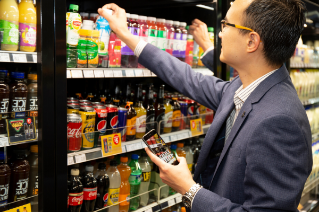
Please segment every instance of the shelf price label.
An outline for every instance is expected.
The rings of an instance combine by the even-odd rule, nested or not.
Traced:
[[[151,72],[149,71],[151,70],[145,69],[143,71],[145,77],[148,76],[152,76]]]
[[[85,154],[81,154],[79,155],[75,155],[75,159],[76,163],[81,163],[86,161],[86,155]]]
[[[201,118],[199,119],[191,120],[190,123],[190,125],[192,136],[195,136],[203,134],[202,120]]]
[[[169,207],[173,205],[175,205],[175,199],[171,199],[169,200],[168,201],[168,205]]]
[[[2,147],[9,146],[8,137],[1,137],[0,140],[0,147]]]
[[[72,78],[71,75],[71,71],[69,70],[67,70],[67,78]]]
[[[153,212],[152,208],[150,208],[144,211],[145,212]]]
[[[175,198],[176,204],[182,202],[182,196],[179,196]]]
[[[143,77],[144,75],[143,74],[143,70],[141,69],[136,69],[134,70],[135,72],[135,76],[138,77]]]
[[[123,77],[122,70],[113,70],[114,77]]]
[[[122,153],[121,137],[121,133],[115,133],[117,134],[113,134],[102,136],[101,139],[102,153],[103,157],[106,157],[111,155],[118,154]]]
[[[33,61],[35,63],[37,63],[37,55],[35,54],[32,55]]]
[[[126,147],[127,152],[129,152],[137,150],[142,149],[142,143],[140,142],[132,144],[127,144]]]
[[[162,139],[163,139],[165,143],[169,143],[170,141],[170,137],[168,136],[166,137],[162,137]]]
[[[178,140],[178,139],[177,135],[171,135],[170,138],[171,143],[172,142],[176,140]]]
[[[9,53],[0,53],[0,61],[3,62],[10,62],[10,58]]]
[[[31,212],[31,203],[30,203],[23,205],[15,208],[4,211],[5,212],[15,212],[19,211],[23,212],[21,211],[26,211]]]
[[[82,70],[71,70],[71,74],[72,78],[83,78],[83,74]]]
[[[95,78],[104,78],[104,71],[102,70],[94,70],[94,74]]]
[[[74,163],[74,157],[72,156],[70,157],[68,157],[67,165],[68,164],[69,165],[73,165]]]
[[[27,62],[26,54],[12,54],[13,56],[13,61],[16,62]]]
[[[104,70],[104,76],[107,78],[113,78],[113,71],[111,70]]]
[[[94,78],[94,74],[93,70],[83,70],[84,78]]]
[[[128,70],[125,70],[126,77],[135,77],[134,72],[134,70],[130,69],[126,69]]]

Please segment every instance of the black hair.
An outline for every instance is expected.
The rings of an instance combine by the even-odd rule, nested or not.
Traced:
[[[305,18],[306,9],[302,0],[254,0],[244,12],[244,26],[251,28],[259,34],[263,43],[264,47],[263,51],[266,59],[269,65],[277,66],[287,62],[294,53],[297,44],[304,27],[306,16]],[[250,32],[246,30],[241,30],[242,35]]]

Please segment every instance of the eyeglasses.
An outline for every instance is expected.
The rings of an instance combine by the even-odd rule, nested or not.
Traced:
[[[234,27],[240,29],[247,30],[253,32],[255,31],[249,28],[238,25],[233,24],[229,23],[224,20],[222,20],[221,23],[221,30],[223,33],[223,29],[224,29],[226,25]]]

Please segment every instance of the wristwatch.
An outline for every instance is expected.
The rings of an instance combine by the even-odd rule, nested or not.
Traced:
[[[189,191],[185,193],[182,197],[182,201],[186,207],[191,208],[192,202],[197,192],[202,188],[204,188],[199,184],[194,184],[189,190]]]

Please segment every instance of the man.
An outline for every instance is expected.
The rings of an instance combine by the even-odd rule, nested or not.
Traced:
[[[217,78],[196,73],[186,64],[153,46],[142,41],[128,32],[126,21],[125,11],[114,4],[108,4],[97,11],[109,21],[111,27],[117,34],[134,52],[139,58],[139,63],[148,68],[168,84],[176,88],[179,92],[216,111],[215,118],[206,136],[193,179],[188,169],[185,158],[178,158],[180,164],[176,166],[168,165],[152,154],[147,148],[145,149],[153,162],[159,166],[160,176],[164,182],[183,195],[183,201],[193,212],[212,211],[216,212],[233,211],[248,211],[252,212],[273,211],[296,211],[305,182],[312,169],[311,134],[309,123],[304,109],[297,95],[284,63],[293,55],[297,42],[303,29],[305,18],[305,9],[301,0],[236,0],[229,10],[222,24],[222,31],[219,35],[222,41],[222,49],[220,60],[235,68],[239,74],[232,82],[225,82]],[[205,35],[206,25],[196,19],[190,28],[197,43],[203,47],[205,51],[210,49],[210,45]],[[213,57],[213,51],[208,51],[202,60],[209,68]],[[113,16],[109,15],[102,9],[113,9]]]

